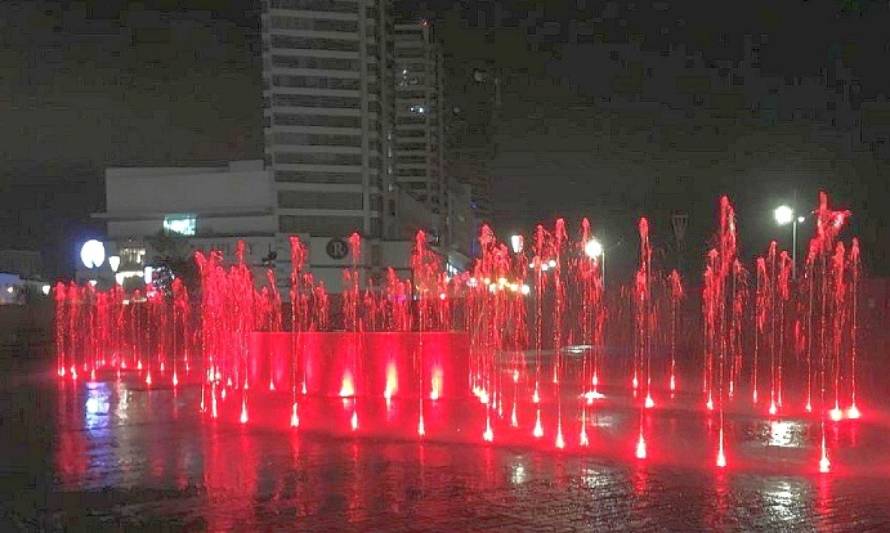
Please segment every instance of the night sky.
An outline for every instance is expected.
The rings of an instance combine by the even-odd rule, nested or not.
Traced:
[[[0,117],[0,179],[1,247],[41,249],[50,275],[65,274],[72,268],[77,242],[102,230],[88,215],[103,209],[102,169],[110,165],[180,164],[262,157],[262,123],[258,0],[145,2],[0,2]],[[684,43],[691,50],[701,50],[706,59],[740,58],[743,34],[770,34],[770,47],[762,53],[764,74],[814,75],[834,57],[842,57],[861,81],[863,100],[890,94],[890,8],[885,1],[802,1],[774,2],[576,2],[396,2],[396,11],[428,16],[437,23],[450,69],[481,60],[512,74],[561,80],[568,100],[584,102],[584,86],[595,75],[584,68],[584,48],[566,45],[572,21],[597,19],[606,27],[609,40],[620,42],[633,34],[644,35],[644,48],[659,49],[665,42]],[[702,194],[689,195],[687,210],[702,214],[703,228],[720,192],[736,196],[740,217],[760,217],[771,187],[810,198],[823,185],[857,213],[855,220],[872,219],[866,245],[886,244],[885,223],[890,202],[886,182],[834,183],[830,175],[786,183],[711,182],[696,185]],[[555,175],[543,186],[528,185],[535,201],[498,194],[495,198],[493,222],[500,227],[528,227],[535,219],[560,213],[583,214],[586,204],[578,199],[588,185],[582,180]],[[519,99],[504,98],[505,117],[523,111],[508,106],[535,107],[533,90]],[[638,212],[659,206],[651,197],[626,210],[629,228]],[[548,97],[538,103],[542,109],[562,104]],[[450,80],[450,95],[466,84],[461,80]],[[749,224],[754,234],[766,232],[762,225]],[[602,220],[603,225],[620,226],[624,220]],[[874,270],[887,271],[889,265],[877,260]],[[514,186],[503,182],[494,184],[497,192]],[[753,235],[756,248],[766,235]],[[500,132],[523,136],[523,131]],[[872,215],[861,213],[867,205]]]

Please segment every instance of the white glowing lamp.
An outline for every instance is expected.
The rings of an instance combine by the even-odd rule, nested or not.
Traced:
[[[517,254],[523,252],[524,242],[523,236],[519,235],[511,235],[510,239],[512,251]]]
[[[594,259],[599,258],[603,253],[604,248],[600,242],[597,239],[593,238],[585,243],[584,250],[585,253],[589,258]]]
[[[82,247],[80,253],[80,257],[83,264],[88,268],[97,268],[103,264],[105,259],[105,249],[103,243],[94,239],[92,239],[85,242]]]
[[[108,256],[108,262],[112,272],[117,273],[121,260],[120,256],[116,255]]]
[[[774,210],[774,217],[778,225],[786,225],[794,221],[794,211],[790,206],[786,205],[781,205]]]

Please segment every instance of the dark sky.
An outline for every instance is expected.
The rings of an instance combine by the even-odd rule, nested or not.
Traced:
[[[0,2],[0,109],[3,122],[0,138],[0,204],[2,229],[0,247],[41,248],[52,271],[57,265],[63,272],[73,265],[76,242],[101,229],[88,215],[102,209],[102,171],[107,165],[176,164],[262,157],[262,142],[258,0],[152,1],[137,3],[108,1],[85,2]],[[861,79],[864,96],[890,93],[890,11],[886,2],[823,1],[669,2],[575,2],[497,2],[467,1],[397,2],[397,11],[428,14],[438,25],[445,44],[446,61],[453,65],[486,60],[507,71],[545,77],[558,73],[583,86],[583,75],[573,80],[570,72],[584,73],[583,57],[566,44],[574,21],[591,21],[602,27],[610,40],[623,41],[630,35],[643,35],[645,47],[657,49],[666,41],[686,43],[691,50],[700,49],[707,58],[738,57],[743,34],[770,33],[770,48],[763,53],[764,71],[787,75],[816,73],[831,57],[842,56]],[[548,214],[572,203],[576,188],[553,175],[551,194],[536,203],[536,213]],[[528,223],[509,203],[496,207],[502,226]],[[851,191],[850,204],[869,193]]]

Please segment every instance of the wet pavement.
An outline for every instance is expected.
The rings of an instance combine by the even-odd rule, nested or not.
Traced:
[[[519,445],[493,446],[431,440],[421,443],[382,434],[358,437],[313,431],[294,432],[263,424],[240,425],[232,421],[209,422],[196,411],[198,388],[148,390],[111,383],[61,385],[44,367],[5,361],[0,382],[0,530],[56,530],[60,529],[247,530],[303,529],[320,531],[517,530],[799,530],[890,531],[890,432],[884,424],[863,423],[852,438],[846,432],[838,438],[838,470],[824,476],[810,470],[814,450],[808,428],[739,420],[731,444],[747,465],[718,471],[702,450],[686,450],[680,437],[693,415],[682,411],[662,413],[650,437],[655,450],[660,442],[662,460],[638,462],[622,453],[562,453]],[[633,435],[618,429],[616,440],[632,443]],[[620,419],[623,411],[617,407],[609,416]],[[664,460],[666,455],[685,456],[685,460]]]

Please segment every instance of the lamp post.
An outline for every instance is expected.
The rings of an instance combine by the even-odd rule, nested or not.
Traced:
[[[102,242],[94,239],[90,239],[83,244],[80,251],[80,258],[82,263],[89,271],[92,278],[90,281],[96,280],[99,267],[103,264],[106,258],[104,246]]]
[[[524,240],[522,235],[515,234],[510,237],[511,248],[514,254],[518,254],[522,252],[524,247]]]
[[[789,205],[781,205],[774,210],[774,217],[777,224],[783,226],[790,223],[792,226],[792,278],[796,280],[796,264],[797,242],[797,225],[805,221],[805,217],[801,216],[795,216],[794,210]]]
[[[584,246],[584,252],[590,259],[595,260],[600,257],[601,261],[600,269],[602,277],[603,287],[605,287],[605,249],[600,241],[595,238],[591,238]]]

